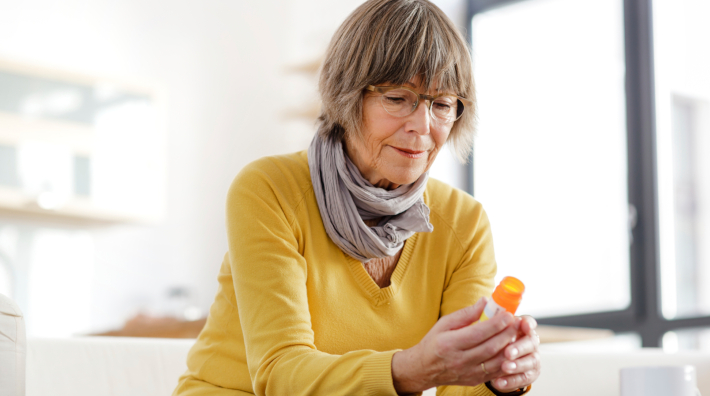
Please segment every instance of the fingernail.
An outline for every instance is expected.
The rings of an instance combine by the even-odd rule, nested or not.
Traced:
[[[499,389],[500,388],[505,388],[503,387],[507,386],[507,380],[503,379],[500,379],[498,382]]]
[[[515,370],[516,366],[517,365],[513,362],[505,362],[503,365],[503,369],[507,371],[511,371]]]
[[[509,354],[511,358],[515,358],[518,354],[519,352],[517,348],[512,348],[509,353]]]

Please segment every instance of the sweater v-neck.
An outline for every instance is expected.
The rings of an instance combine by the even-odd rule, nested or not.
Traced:
[[[420,233],[416,233],[405,241],[403,249],[395,268],[390,278],[390,285],[384,288],[380,288],[367,271],[361,262],[343,253],[347,261],[351,271],[356,281],[373,305],[378,306],[386,304],[396,295],[400,288],[405,274],[411,260],[412,253]]]

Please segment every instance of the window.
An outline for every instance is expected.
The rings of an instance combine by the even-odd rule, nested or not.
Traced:
[[[682,351],[697,350],[706,351],[710,351],[710,327],[704,328],[692,328],[666,332],[663,337],[662,344],[664,351],[671,353]]]
[[[710,16],[710,4],[700,0],[469,0],[470,31],[479,98],[479,132],[469,174],[471,191],[485,206],[491,219],[500,268],[527,280],[526,311],[539,317],[543,324],[606,328],[619,333],[638,334],[644,347],[682,348],[705,343],[710,318],[710,256],[710,157],[705,155],[710,147],[710,29],[704,23]],[[560,288],[559,298],[536,296],[542,288]],[[576,288],[565,289],[569,279]]]
[[[542,317],[626,309],[630,305],[626,126],[625,111],[623,21],[621,0],[534,0],[479,13],[472,20],[472,46],[479,107],[479,122],[473,160],[476,198],[484,205],[491,220],[500,276],[512,275],[524,280],[528,288],[520,311]]]
[[[710,28],[706,22],[710,15],[710,4],[706,1],[684,0],[654,0],[654,40],[656,87],[657,149],[659,176],[659,207],[662,284],[662,313],[666,319],[710,315],[710,269],[710,158],[707,154],[710,149],[710,47],[707,42],[710,35]]]

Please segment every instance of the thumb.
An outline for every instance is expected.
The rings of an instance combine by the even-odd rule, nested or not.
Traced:
[[[481,297],[474,305],[468,306],[452,313],[441,318],[442,326],[445,328],[442,330],[455,330],[470,325],[479,319],[487,302],[486,297]]]

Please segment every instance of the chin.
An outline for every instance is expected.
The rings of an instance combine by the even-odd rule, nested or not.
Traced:
[[[414,183],[423,174],[428,170],[431,157],[427,158],[423,158],[415,160],[402,158],[401,156],[397,155],[392,157],[383,157],[379,163],[378,171],[382,177],[390,183],[397,185],[405,185]]]
[[[421,175],[425,172],[425,169],[419,169],[417,166],[417,169],[410,169],[404,170],[397,172],[392,172],[394,173],[385,177],[391,182],[398,185],[402,185],[411,184],[418,180]]]

